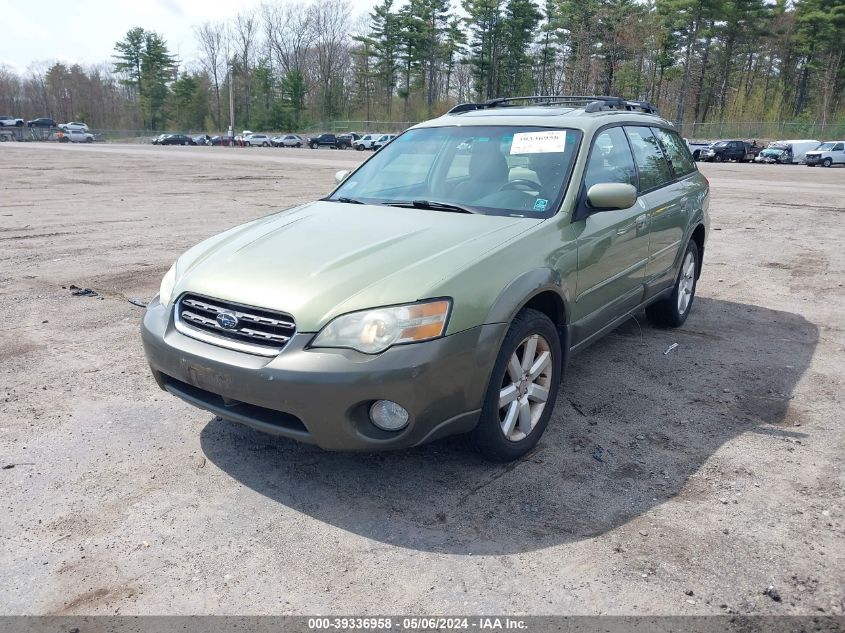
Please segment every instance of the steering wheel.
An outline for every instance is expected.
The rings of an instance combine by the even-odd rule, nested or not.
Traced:
[[[512,189],[525,192],[532,191],[537,191],[539,197],[548,199],[549,197],[544,188],[539,184],[534,181],[527,179],[514,179],[506,183],[499,188],[499,191],[504,191]]]

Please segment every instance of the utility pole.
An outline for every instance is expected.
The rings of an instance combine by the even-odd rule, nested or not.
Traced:
[[[229,127],[229,142],[230,146],[234,146],[234,130],[235,120],[234,111],[233,88],[232,81],[233,77],[231,60],[227,60],[228,70],[229,103],[230,124]]]

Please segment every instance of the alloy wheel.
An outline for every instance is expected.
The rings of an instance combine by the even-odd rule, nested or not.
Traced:
[[[691,301],[695,283],[695,259],[692,252],[688,252],[684,260],[681,270],[681,275],[679,279],[677,296],[678,306],[678,312],[683,315],[686,311]]]
[[[500,391],[498,406],[500,426],[505,437],[510,441],[517,442],[528,436],[539,421],[547,403],[552,382],[552,358],[550,344],[541,334],[532,334],[525,338],[510,357]]]

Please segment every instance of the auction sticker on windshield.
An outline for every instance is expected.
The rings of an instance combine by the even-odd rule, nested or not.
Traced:
[[[513,141],[511,147],[510,154],[560,153],[565,151],[566,131],[545,131],[543,132],[534,132],[518,133],[514,134]]]

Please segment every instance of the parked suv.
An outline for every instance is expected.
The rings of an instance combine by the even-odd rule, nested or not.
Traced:
[[[295,134],[287,134],[285,135],[281,135],[271,138],[271,144],[275,147],[301,147],[305,142],[303,138]]]
[[[700,152],[700,158],[705,161],[712,162],[721,162],[731,160],[738,162],[743,162],[752,161],[758,155],[762,148],[740,140],[729,140],[715,142],[708,148]]]
[[[62,130],[55,136],[59,142],[88,143],[92,143],[94,139],[94,134],[80,130]]]
[[[46,117],[40,117],[27,121],[26,124],[29,128],[36,127],[52,128],[57,127],[56,123],[53,119]]]
[[[805,161],[808,166],[812,166],[821,165],[825,167],[830,167],[835,164],[845,164],[845,141],[829,141],[823,143],[814,150],[805,152]]]
[[[346,149],[350,147],[352,142],[349,138],[344,139],[333,134],[325,133],[318,136],[308,138],[308,144],[312,149],[316,149],[320,147],[327,147],[339,149]]]
[[[171,266],[143,317],[142,336],[147,358],[159,387],[216,415],[271,433],[338,450],[379,450],[416,446],[451,434],[468,433],[474,445],[491,460],[510,460],[522,456],[538,442],[553,412],[567,359],[645,308],[655,325],[674,327],[684,324],[692,307],[708,229],[709,186],[674,127],[647,104],[603,97],[578,98],[582,106],[537,104],[528,98],[459,105],[443,117],[410,128],[351,173],[338,172],[339,186],[326,197],[233,228],[188,250]]]

